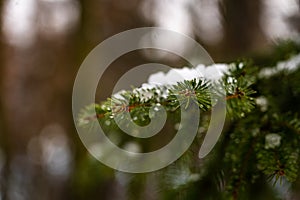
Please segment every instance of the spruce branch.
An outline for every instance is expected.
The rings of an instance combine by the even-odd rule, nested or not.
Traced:
[[[131,91],[124,91],[116,97],[108,98],[107,101],[94,105],[97,115],[93,116],[88,116],[89,111],[92,107],[90,106],[83,110],[79,117],[79,121],[87,122],[92,120],[105,118],[108,116],[112,117],[117,114],[121,114],[124,112],[132,113],[138,110],[139,113],[143,112],[147,114],[147,113],[152,106],[161,105],[169,112],[175,111],[177,109],[182,106],[186,109],[188,108],[190,103],[193,102],[197,104],[202,111],[207,111],[216,104],[216,97],[221,97],[222,95],[216,86],[216,82],[202,78],[197,78],[199,79],[185,80],[169,86],[158,86],[151,89],[138,88]],[[244,76],[245,72],[240,72],[242,64],[232,65],[229,72],[222,79],[217,82],[225,90],[226,94],[225,98],[227,105],[227,114],[233,119],[244,117],[246,113],[251,112],[255,106],[255,102],[252,96],[255,92],[251,87],[253,83],[248,76]]]

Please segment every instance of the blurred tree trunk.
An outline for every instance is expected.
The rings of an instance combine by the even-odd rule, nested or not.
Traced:
[[[2,60],[2,78],[1,97],[4,116],[4,120],[6,128],[5,135],[8,138],[7,143],[9,151],[7,153],[9,168],[9,174],[6,170],[6,185],[11,195],[22,195],[24,199],[67,199],[68,193],[68,186],[66,180],[59,177],[53,177],[44,167],[41,149],[37,145],[33,145],[34,149],[34,155],[29,155],[28,152],[29,145],[33,138],[38,138],[42,131],[47,127],[56,124],[61,127],[64,133],[73,137],[75,136],[71,111],[71,101],[72,85],[78,65],[76,57],[78,49],[76,41],[78,39],[77,28],[74,33],[50,36],[42,35],[40,31],[34,44],[28,47],[23,48],[7,45],[1,45],[1,51],[4,51],[4,57]],[[48,12],[40,8],[39,12]],[[10,199],[6,197],[3,199]]]
[[[1,64],[0,71],[0,152],[2,157],[0,158],[2,159],[0,162],[3,162],[0,171],[0,198],[3,199],[7,199],[7,188],[9,168],[9,156],[8,141],[7,139],[8,137],[6,129],[5,117],[4,117],[3,96],[3,86],[4,72],[3,61],[5,57],[4,40],[2,31],[0,31],[0,60]],[[0,16],[2,19],[4,1],[0,1]],[[1,23],[0,27],[3,31],[2,27],[2,23]]]
[[[246,53],[253,50],[259,50],[264,44],[266,42],[265,37],[260,27],[260,19],[262,7],[261,4],[261,0],[242,1],[240,0],[223,0],[221,3],[221,10],[223,14],[224,20],[223,24],[224,26],[224,35],[225,35],[222,46],[225,48],[221,51],[226,54],[225,57],[235,58],[239,56],[245,56],[245,52]]]

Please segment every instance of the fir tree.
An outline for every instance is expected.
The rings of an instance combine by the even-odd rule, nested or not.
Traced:
[[[113,140],[118,134],[118,145],[123,146],[132,141],[140,143],[143,148],[141,151],[145,152],[160,148],[163,143],[169,141],[179,127],[175,127],[180,121],[180,107],[187,109],[193,104],[197,105],[201,111],[201,119],[197,136],[189,150],[178,160],[169,166],[156,172],[141,174],[123,174],[126,178],[127,195],[129,199],[141,199],[144,193],[151,189],[154,199],[279,199],[284,199],[293,193],[284,191],[286,186],[292,191],[297,191],[299,182],[300,124],[299,114],[300,108],[300,46],[293,42],[286,42],[279,46],[272,54],[265,57],[256,57],[251,61],[239,61],[229,64],[227,72],[217,81],[200,78],[179,82],[173,85],[158,86],[150,88],[137,88],[130,91],[125,91],[98,104],[88,105],[82,112],[79,117],[78,123],[88,129],[96,123],[100,124],[108,136]],[[151,119],[159,112],[160,107],[164,107],[167,112],[168,118],[166,126],[162,131],[163,135],[156,136],[149,141],[134,139],[123,132],[118,126],[123,123],[126,127],[126,121],[119,120],[117,125],[115,119],[122,119],[122,115],[129,114],[135,123],[140,126],[144,126],[150,123]],[[198,153],[210,122],[211,110],[217,103],[218,98],[225,98],[227,114],[227,118],[223,132],[217,144],[207,157],[199,160]],[[212,90],[216,86],[224,88],[225,92],[224,96],[217,90]],[[91,116],[91,110],[96,110],[97,116]]]

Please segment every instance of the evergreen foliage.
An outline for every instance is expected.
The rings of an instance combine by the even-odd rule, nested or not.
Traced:
[[[88,106],[84,109],[79,117],[79,123],[83,126],[89,127],[96,123],[100,123],[106,134],[113,140],[114,136],[118,135],[121,146],[134,138],[123,133],[114,120],[116,118],[122,119],[122,115],[130,113],[132,121],[141,126],[147,125],[155,115],[159,114],[162,107],[166,110],[170,119],[162,133],[168,135],[164,131],[172,132],[177,129],[176,125],[180,120],[180,105],[187,109],[192,102],[196,103],[202,111],[198,134],[191,148],[178,160],[168,167],[157,172],[146,174],[131,175],[131,181],[127,182],[129,199],[139,199],[146,188],[153,187],[158,199],[276,199],[283,199],[288,195],[275,188],[291,184],[291,188],[297,189],[298,185],[292,185],[299,179],[300,127],[299,113],[300,109],[300,62],[296,64],[297,68],[292,72],[285,69],[280,70],[270,76],[261,76],[260,73],[263,67],[275,67],[279,61],[290,59],[300,52],[299,44],[288,42],[277,48],[274,53],[266,58],[261,57],[255,58],[253,62],[245,61],[239,61],[228,65],[229,69],[223,76],[221,80],[215,82],[201,78],[179,82],[174,85],[155,87],[150,89],[142,88],[137,88],[130,91],[123,92],[101,103]],[[216,90],[212,88],[223,87],[226,93],[225,95],[227,114],[226,124],[221,137],[212,152],[205,158],[200,160],[197,154],[207,130],[209,124],[210,110],[222,95]],[[134,139],[146,147],[141,151],[154,150],[150,143],[144,142],[140,139]],[[97,116],[90,115],[92,109],[96,110]]]

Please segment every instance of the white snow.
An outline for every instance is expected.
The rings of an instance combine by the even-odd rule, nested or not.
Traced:
[[[279,62],[276,67],[262,69],[259,74],[259,77],[262,78],[268,78],[280,72],[284,71],[291,72],[289,73],[296,71],[300,66],[300,54],[299,54],[295,56],[286,61]]]

